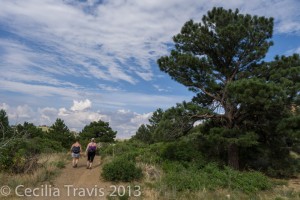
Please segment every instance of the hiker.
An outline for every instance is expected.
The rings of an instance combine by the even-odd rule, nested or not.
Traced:
[[[90,143],[88,144],[86,149],[87,159],[87,169],[91,169],[92,168],[92,164],[95,156],[96,155],[97,143],[96,145],[95,140],[96,139],[92,138]]]
[[[80,145],[79,140],[76,140],[74,144],[71,147],[71,154],[73,159],[72,164],[73,164],[73,168],[76,168],[77,166],[81,151],[81,143]]]

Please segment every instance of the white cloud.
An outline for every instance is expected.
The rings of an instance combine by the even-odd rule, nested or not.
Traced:
[[[136,133],[137,130],[141,124],[146,124],[148,123],[148,119],[152,116],[152,112],[140,114],[129,110],[118,110],[118,111],[110,113],[110,125],[115,128],[118,132],[118,137],[121,138],[129,138]]]
[[[89,110],[73,111],[69,110],[65,110],[66,115],[60,117],[65,121],[65,122],[70,129],[78,131],[81,131],[83,127],[87,125],[91,122],[100,120],[107,121],[107,116],[96,111]]]
[[[10,108],[8,104],[4,103],[1,103],[0,105],[0,109],[7,110]]]
[[[134,107],[137,111],[140,108],[146,109],[152,111],[158,108],[158,107],[163,108],[168,108],[175,105],[179,102],[185,101],[189,101],[192,97],[192,91],[190,94],[179,96],[181,95],[157,95],[141,93],[133,92],[125,92],[119,91],[117,92],[112,92],[100,94],[91,93],[87,96],[92,95],[88,98],[96,100],[92,102],[99,107],[112,107],[115,109],[124,109],[124,108],[132,110]]]
[[[71,97],[76,98],[79,96],[79,91],[76,90],[76,88],[67,88],[51,86],[45,85],[31,84],[14,81],[9,81],[3,80],[2,81],[0,77],[0,89],[4,91],[19,92],[17,93],[29,94],[37,97],[52,96],[54,95]]]
[[[121,89],[117,87],[113,87],[103,84],[98,84],[98,87],[103,90],[111,92],[114,92],[121,91]]]
[[[291,49],[285,52],[285,55],[300,54],[300,47],[292,49]]]
[[[79,101],[73,100],[73,106],[71,108],[72,111],[81,111],[91,108],[92,104],[90,100],[88,99],[87,99],[83,101]]]
[[[57,118],[59,113],[57,109],[48,107],[44,107],[46,108],[38,108],[37,113],[39,117],[40,118],[36,119],[35,123],[37,123],[39,125],[44,125],[52,123],[53,119],[56,119]]]
[[[160,92],[169,92],[169,90],[167,89],[165,89],[158,85],[154,84],[153,87],[155,88]]]
[[[9,118],[9,119],[13,120],[13,123],[16,124],[20,123],[29,119],[33,116],[34,112],[32,108],[25,104],[26,105],[19,105],[15,107],[10,106],[4,103],[4,104],[1,105],[6,105],[1,109],[4,109],[6,111]]]
[[[65,117],[63,116],[68,116],[70,114],[67,110],[66,108],[60,108],[59,111],[58,116]]]
[[[256,0],[243,2],[234,0],[225,1],[219,0],[206,1],[182,0],[167,0],[163,1],[157,0],[133,0],[103,1],[91,0],[87,1],[63,0],[28,0],[26,1],[7,1],[1,2],[0,13],[0,22],[7,31],[15,35],[14,39],[0,39],[0,66],[8,72],[5,80],[30,83],[34,82],[46,86],[53,85],[57,87],[63,87],[70,86],[78,89],[77,81],[66,81],[67,75],[75,78],[94,79],[113,82],[124,81],[134,85],[142,81],[151,81],[157,74],[153,73],[151,63],[155,63],[157,58],[168,53],[168,44],[174,34],[178,33],[184,22],[192,18],[199,22],[203,15],[214,6],[220,6],[233,9],[238,8],[243,13],[271,16],[275,18],[275,30],[279,33],[291,33],[300,34],[300,15],[299,11],[300,5],[299,0]],[[45,90],[41,93],[45,95],[48,90]]]
[[[135,115],[130,121],[135,124],[142,125],[142,124],[146,124],[148,123],[148,119],[152,116],[153,113],[151,111],[150,113],[140,114],[135,113]]]

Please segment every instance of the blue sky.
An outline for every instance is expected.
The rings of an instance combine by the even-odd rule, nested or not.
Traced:
[[[99,120],[108,121],[113,129],[118,131],[118,138],[129,138],[142,123],[147,123],[148,119],[157,108],[165,109],[185,100],[189,101],[193,94],[159,70],[156,61],[160,56],[167,55],[172,45],[172,36],[178,33],[185,22],[190,19],[200,21],[203,15],[214,6],[234,9],[238,8],[241,13],[271,17],[275,19],[273,40],[275,44],[270,50],[266,59],[271,60],[276,54],[283,55],[289,55],[300,52],[300,0],[254,0],[250,1],[228,0],[195,1],[191,0],[43,0],[1,0],[0,13],[0,109],[5,109],[12,125],[26,121],[39,125],[52,125],[56,118],[62,118],[70,129],[79,131],[92,121]]]

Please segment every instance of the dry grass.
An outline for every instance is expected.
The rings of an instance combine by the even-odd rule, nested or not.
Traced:
[[[38,168],[34,173],[26,174],[9,174],[1,173],[0,176],[0,186],[4,186],[5,185],[10,187],[12,191],[14,191],[15,188],[20,185],[24,185],[26,187],[34,187],[42,184],[49,183],[51,184],[51,182],[55,176],[59,173],[59,167],[58,162],[61,165],[66,162],[66,155],[61,153],[57,153],[55,154],[46,154],[42,155],[39,157]],[[5,198],[1,196],[2,199],[7,199],[11,200],[15,199],[19,199],[21,198],[17,198],[13,193],[15,192],[11,192],[13,194]]]
[[[141,168],[143,172],[144,176],[144,180],[142,180],[146,183],[151,183],[155,182],[160,181],[162,176],[163,172],[158,166],[145,163],[138,163],[137,166]]]

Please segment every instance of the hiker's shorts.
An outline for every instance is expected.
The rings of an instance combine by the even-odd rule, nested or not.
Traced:
[[[91,162],[93,162],[96,152],[88,152],[88,159],[87,160]]]
[[[77,153],[72,153],[72,158],[79,158],[80,157],[80,153],[76,154]]]

